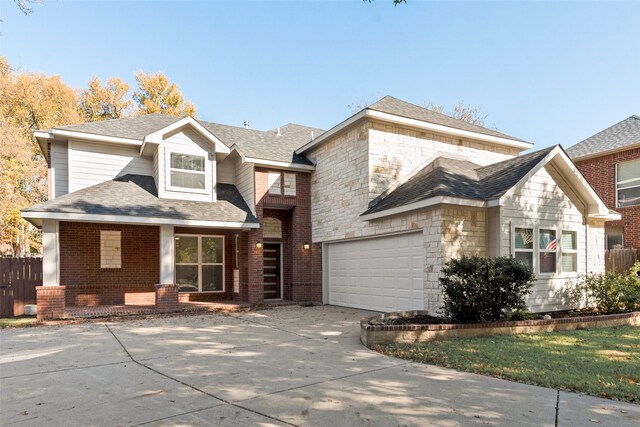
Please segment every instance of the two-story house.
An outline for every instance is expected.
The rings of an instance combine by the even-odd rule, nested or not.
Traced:
[[[439,310],[441,302],[438,275],[446,260],[464,255],[510,255],[530,264],[539,279],[528,304],[536,311],[562,308],[558,291],[580,273],[604,270],[604,220],[620,218],[605,206],[559,146],[523,155],[533,145],[496,131],[466,123],[387,96],[325,132],[318,129],[289,124],[268,132],[160,115],[151,115],[62,127],[35,133],[50,166],[50,200],[24,210],[22,216],[43,229],[44,285],[51,293],[42,292],[42,298],[63,298],[67,306],[136,303],[139,294],[152,293],[156,284],[177,284],[181,301],[244,301],[256,303],[272,299],[319,302],[382,311],[417,309]]]
[[[633,115],[567,149],[569,155],[600,197],[608,206],[621,214],[621,220],[608,222],[605,227],[607,249],[626,248],[640,248],[640,116]]]

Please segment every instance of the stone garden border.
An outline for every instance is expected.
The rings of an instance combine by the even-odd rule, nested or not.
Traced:
[[[591,329],[631,325],[632,326],[640,326],[640,312],[595,316],[573,317],[545,320],[506,321],[471,324],[449,324],[427,325],[418,324],[396,325],[381,325],[371,324],[372,321],[387,319],[391,317],[408,317],[418,315],[429,314],[425,311],[408,311],[402,312],[386,313],[364,319],[360,322],[361,330],[361,342],[369,348],[380,345],[384,346],[393,343],[407,343],[426,342],[438,339],[490,336],[497,335],[531,333],[544,331],[549,332],[558,330]]]

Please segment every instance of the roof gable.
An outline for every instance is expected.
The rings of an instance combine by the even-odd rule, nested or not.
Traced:
[[[567,152],[570,157],[574,159],[593,157],[610,152],[628,149],[636,146],[640,146],[640,116],[633,115],[625,119],[568,148]]]
[[[500,205],[520,185],[528,180],[538,171],[550,162],[567,181],[588,207],[588,214],[597,217],[609,217],[609,211],[574,165],[560,146],[555,146],[483,167],[468,161],[441,157],[435,160],[387,195],[376,200],[362,215],[366,219],[373,219],[434,204],[436,198],[451,200],[455,199],[461,204],[465,204],[465,199],[471,205],[477,206]]]

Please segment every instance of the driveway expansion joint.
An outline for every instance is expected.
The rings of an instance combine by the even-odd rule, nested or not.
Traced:
[[[87,369],[123,364],[129,362],[126,360],[121,360],[123,361],[112,362],[94,365],[73,367],[56,369],[45,371],[40,371],[36,372],[13,375],[6,376],[0,377],[0,380],[5,379],[10,379],[14,378],[31,376],[62,372],[69,371]]]
[[[121,341],[107,324],[104,325],[110,333],[120,345],[131,361],[146,369],[151,371],[161,376],[171,380],[200,393],[208,396],[223,403],[264,417],[280,423],[294,427],[299,427],[296,425],[259,411],[243,406],[215,395],[164,373],[141,362],[135,359]]]

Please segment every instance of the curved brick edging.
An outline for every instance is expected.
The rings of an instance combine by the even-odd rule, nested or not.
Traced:
[[[437,339],[489,336],[507,334],[533,333],[544,331],[549,332],[558,330],[591,329],[629,325],[634,326],[640,326],[640,312],[597,316],[590,316],[544,320],[509,321],[474,324],[451,324],[429,325],[414,324],[404,325],[384,325],[370,324],[378,320],[383,320],[390,317],[410,317],[416,315],[429,314],[425,311],[409,311],[405,312],[387,313],[363,319],[360,323],[361,329],[361,340],[364,345],[370,348],[379,345],[387,345],[393,343],[405,343],[426,342]]]

